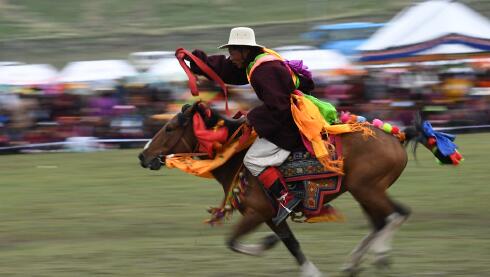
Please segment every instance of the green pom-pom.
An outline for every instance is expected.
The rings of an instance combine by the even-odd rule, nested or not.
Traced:
[[[387,133],[391,134],[392,128],[393,128],[391,124],[387,123],[384,123],[383,128],[383,130]]]

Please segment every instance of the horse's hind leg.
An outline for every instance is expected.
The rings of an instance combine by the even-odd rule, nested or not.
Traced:
[[[299,243],[292,232],[285,220],[277,226],[271,222],[268,222],[269,227],[273,230],[282,241],[286,247],[295,258],[297,262],[301,267],[301,277],[319,277],[323,275],[314,264],[308,260],[302,251]]]
[[[370,216],[370,213],[365,206],[361,204],[361,206],[366,215],[369,219],[373,225],[373,230],[361,240],[361,241],[352,251],[349,256],[350,260],[342,267],[343,271],[350,272],[354,275],[359,271],[359,266],[361,263],[363,256],[367,253],[371,246],[377,234],[376,227],[380,223]]]
[[[399,204],[389,199],[394,207],[395,211],[386,218],[383,228],[378,231],[376,236],[372,244],[371,248],[374,254],[374,264],[378,267],[385,267],[389,265],[389,254],[392,248],[391,244],[395,233],[406,220],[410,214],[410,210]]]
[[[381,183],[376,186],[367,186],[369,185],[349,187],[349,189],[354,198],[360,203],[373,225],[374,231],[366,236],[356,248],[352,251],[350,261],[343,267],[344,271],[350,272],[356,274],[362,258],[368,250],[373,250],[375,257],[375,265],[384,266],[388,265],[388,255],[391,249],[391,241],[395,232],[406,219],[408,215],[408,210],[390,200],[387,195],[384,188],[388,187]]]

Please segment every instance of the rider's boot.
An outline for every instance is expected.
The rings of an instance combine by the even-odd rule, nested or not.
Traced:
[[[276,200],[278,204],[278,211],[276,216],[272,220],[275,225],[277,225],[287,218],[289,214],[293,212],[294,208],[302,201],[293,194],[289,192],[286,184],[279,170],[275,167],[267,167],[258,177],[264,186],[264,187]]]

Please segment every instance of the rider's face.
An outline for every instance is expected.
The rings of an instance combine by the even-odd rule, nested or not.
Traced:
[[[239,68],[243,68],[247,65],[245,65],[245,60],[248,54],[248,49],[244,48],[238,48],[230,47],[228,49],[230,56],[231,61]]]

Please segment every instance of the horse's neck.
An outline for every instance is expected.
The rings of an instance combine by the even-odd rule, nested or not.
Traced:
[[[224,192],[226,193],[231,185],[234,178],[240,169],[243,163],[243,159],[247,150],[245,150],[236,154],[232,157],[225,163],[221,166],[212,171],[212,173],[215,178],[223,187]],[[245,116],[238,119],[234,119],[223,116],[216,112],[212,113],[218,115],[217,120],[223,120],[225,125],[228,129],[228,140],[236,131],[245,121]]]
[[[231,136],[245,121],[246,120],[245,117],[242,117],[238,119],[232,119],[224,117],[221,118],[225,121],[224,122],[225,126],[227,127],[229,131],[229,135]]]
[[[212,173],[215,178],[223,187],[224,192],[226,193],[231,185],[234,178],[242,166],[244,157],[247,150],[241,151],[243,152],[238,153],[232,157],[225,163],[221,166],[212,171]]]

